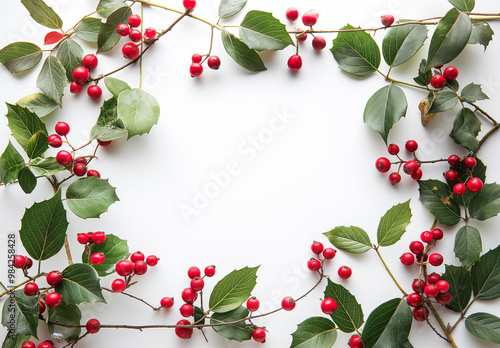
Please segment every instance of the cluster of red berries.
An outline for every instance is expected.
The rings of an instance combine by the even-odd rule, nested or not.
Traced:
[[[405,174],[410,175],[413,180],[420,180],[423,174],[419,163],[416,159],[407,161],[402,160],[399,156],[400,149],[398,145],[394,144],[390,144],[388,147],[389,154],[393,155],[398,157],[400,166],[399,167],[397,172],[394,172],[389,175],[389,181],[394,185],[401,181],[401,176],[399,172],[401,168],[401,163],[403,166],[403,170]],[[378,171],[384,173],[389,171],[392,163],[385,157],[381,157],[377,159],[375,164]],[[414,140],[408,140],[405,145],[407,151],[414,154],[418,147],[418,143]]]
[[[135,275],[142,275],[146,273],[149,267],[153,267],[157,265],[159,258],[154,255],[150,255],[146,257],[144,253],[138,251],[131,254],[130,259],[125,259],[118,262],[115,266],[115,270],[118,275],[123,277],[126,279],[118,278],[112,281],[111,287],[113,291],[119,293],[125,291],[130,284],[131,279]]]
[[[15,255],[13,260],[12,263],[15,268],[20,269],[26,270],[31,268],[33,264],[33,260],[27,256],[19,255]]]
[[[203,64],[206,60],[209,68],[213,70],[217,70],[220,68],[221,62],[220,58],[215,55],[201,55],[196,53],[192,55],[192,62],[189,69],[190,73],[192,77],[196,77],[200,76],[203,72]]]
[[[456,182],[453,187],[453,192],[459,196],[465,194],[468,189],[471,192],[478,192],[483,188],[483,183],[481,179],[477,177],[472,177],[472,172],[477,163],[476,159],[472,157],[465,157],[464,159],[460,159],[457,155],[452,155],[448,158],[448,162],[450,166],[449,170],[445,172],[445,179],[450,183]],[[457,182],[459,179],[459,174],[457,170],[460,166],[462,162],[467,169],[467,174],[466,179],[462,182]]]
[[[101,244],[105,242],[106,236],[105,232],[101,231],[96,232],[80,233],[76,236],[79,243],[86,246],[86,250],[89,252],[94,244]],[[95,252],[90,256],[90,260],[92,264],[97,265],[102,264],[105,259],[105,254],[102,252]]]
[[[140,50],[137,43],[141,43],[142,40],[147,43],[152,42],[155,38],[157,34],[156,29],[150,27],[144,30],[144,34],[142,34],[140,30],[135,29],[141,25],[142,21],[141,16],[134,14],[128,17],[128,24],[124,23],[118,24],[116,28],[117,33],[121,36],[128,36],[132,42],[125,43],[122,47],[122,53],[125,58],[132,60],[139,58]]]
[[[73,70],[72,75],[74,81],[70,85],[70,92],[76,94],[80,93],[82,90],[84,85],[89,81],[90,77],[90,72],[97,67],[98,63],[98,58],[93,54],[87,54],[82,60],[82,66],[78,66]],[[95,84],[88,87],[87,93],[90,98],[95,100],[100,98],[102,94],[102,90],[99,86]]]
[[[449,66],[441,73],[435,73],[431,78],[430,82],[431,86],[437,89],[440,89],[444,87],[447,81],[448,82],[454,81],[457,79],[459,72],[457,68],[453,66]],[[437,66],[439,67],[434,67],[437,69],[441,70],[442,66]]]
[[[393,24],[395,19],[393,15],[389,14],[386,14],[381,16],[381,22],[385,27],[389,27]]]

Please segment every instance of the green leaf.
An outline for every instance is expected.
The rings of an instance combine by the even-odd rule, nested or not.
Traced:
[[[101,302],[105,303],[104,297],[103,297],[98,275],[92,266],[85,264],[77,264],[79,263],[68,266],[62,273],[64,281],[55,287],[55,291],[59,292],[66,304],[73,304],[77,305],[81,303],[90,303]]]
[[[67,188],[66,195],[66,202],[69,208],[74,214],[83,219],[92,218],[98,218],[102,213],[107,212],[108,207],[115,202],[119,200],[115,192],[115,188],[108,183],[108,179],[101,179],[94,176],[92,177],[82,178],[74,182]]]
[[[81,327],[65,327],[57,325],[51,324],[50,322],[66,324],[67,325],[73,325],[77,326],[80,325],[81,318],[82,316],[80,310],[76,305],[72,304],[67,304],[63,301],[60,305],[54,308],[48,308],[48,324],[49,332],[51,335],[55,333],[61,334],[66,342],[72,342],[76,340],[79,336],[81,332]]]
[[[56,174],[66,169],[65,167],[57,163],[56,157],[49,157],[47,158],[36,158],[29,162],[28,166],[32,172],[36,175],[40,175],[47,176]]]
[[[381,60],[379,47],[372,37],[368,33],[360,31],[355,32],[342,32],[338,34],[337,38],[333,40],[333,45],[331,50],[341,69],[357,77],[364,77],[370,75],[378,69]],[[359,29],[349,25],[348,25],[340,29],[342,30]]]
[[[226,51],[237,64],[248,70],[253,72],[257,72],[267,70],[261,58],[256,51],[250,48],[240,39],[236,37],[225,29],[221,31],[222,40],[224,47]]]
[[[434,33],[431,40],[429,50],[427,61],[427,70],[430,70],[432,67],[447,64],[459,55],[468,43],[472,29],[472,24],[468,15],[459,11],[455,8],[453,8],[440,20]]]
[[[347,333],[352,332],[360,328],[364,324],[363,314],[361,306],[353,295],[346,288],[339,284],[334,283],[329,278],[324,294],[324,298],[332,298],[337,302],[338,308],[334,313],[330,315],[332,319],[337,325],[340,330]]]
[[[102,22],[100,18],[87,17],[81,21],[79,25],[76,27],[75,32],[78,37],[85,41],[92,43],[97,43],[99,33],[101,28]]]
[[[485,50],[493,38],[494,33],[490,25],[486,22],[474,21],[472,26],[472,30],[470,38],[468,44],[480,44],[484,46]]]
[[[22,344],[27,341],[31,339],[31,335],[21,335],[17,334],[15,335],[7,334],[1,347],[2,348],[21,348]]]
[[[500,344],[500,318],[494,315],[487,313],[483,313],[475,313],[471,315],[466,318],[465,325],[468,331],[474,336],[482,340],[498,344]]]
[[[32,136],[28,142],[26,150],[27,155],[31,159],[38,157],[39,157],[48,149],[47,136],[41,129],[40,131],[38,131]]]
[[[358,227],[352,226],[348,227],[342,226],[338,226],[332,230],[323,234],[328,237],[328,238],[333,245],[339,249],[345,251],[352,253],[359,254],[363,253],[371,249],[372,244],[368,235],[364,230]]]
[[[124,127],[128,132],[128,139],[136,135],[141,135],[149,132],[154,125],[157,124],[160,114],[160,106],[155,97],[139,88],[133,89],[125,90],[119,94],[117,108],[118,118],[123,121]]]
[[[98,252],[102,252],[105,254],[105,258],[104,262],[98,265],[91,265],[97,272],[100,277],[107,276],[115,271],[114,267],[118,261],[125,259],[129,256],[129,250],[128,245],[126,240],[123,240],[112,234],[107,234],[105,242],[101,244],[92,244],[87,253],[86,249],[82,254],[82,263],[90,263],[90,259],[89,255]]]
[[[71,39],[65,39],[60,45],[57,51],[57,57],[65,69],[67,78],[70,82],[74,80],[72,76],[74,69],[82,65],[82,61],[84,54],[84,52],[80,45],[75,41]]]
[[[487,301],[494,300],[500,297],[500,246],[497,246],[496,249],[491,250],[481,256],[480,260],[473,265],[471,271],[472,285],[475,298],[479,300]]]
[[[475,5],[475,0],[447,0],[454,6],[458,9],[458,10],[466,12],[471,12],[473,9]]]
[[[116,30],[117,25],[121,23],[126,23],[129,17],[132,13],[131,9],[127,6],[125,6],[117,9],[108,17],[106,22],[102,24],[99,32],[97,42],[98,46],[97,53],[106,52],[111,50],[119,41],[121,37]]]
[[[68,222],[66,217],[66,213],[61,200],[61,192],[60,190],[50,199],[39,203],[35,203],[25,211],[24,215],[21,221],[22,225],[19,233],[23,246],[31,257],[35,260],[45,260],[57,254],[64,244]]]
[[[98,5],[97,8],[97,13],[103,17],[107,17],[120,8],[126,6],[125,0],[100,0]]]
[[[125,82],[116,78],[110,77],[105,77],[104,80],[106,86],[108,90],[112,93],[115,98],[118,98],[119,94],[123,91],[126,90],[131,89],[129,85]]]
[[[18,177],[19,184],[24,192],[28,194],[30,194],[35,188],[37,184],[37,182],[36,178],[33,174],[29,169],[28,167],[25,167],[20,170]]]
[[[459,100],[457,96],[453,91],[445,90],[440,91],[434,92],[435,98],[433,99],[428,111],[427,110],[427,114],[442,112],[449,110],[456,106]]]
[[[452,199],[453,195],[448,185],[438,180],[421,180],[417,182],[419,185],[420,199],[430,213],[437,219],[439,223],[448,226],[456,225],[461,220],[461,215],[460,206]]]
[[[500,211],[500,185],[495,183],[490,184],[485,184],[481,190],[473,195],[470,199],[468,208],[470,217],[481,221],[486,220],[497,215]]]
[[[296,330],[292,335],[293,339],[291,346],[291,348],[314,348],[318,347],[325,348],[332,348],[337,338],[337,332],[334,323],[326,318],[320,317],[311,317],[299,324]]]
[[[270,13],[259,11],[249,11],[239,26],[241,26],[239,31],[241,39],[247,44],[249,48],[260,51],[265,50],[269,50],[273,51],[280,50],[290,45],[294,46],[294,43],[287,31],[285,25],[283,24]]]
[[[8,69],[10,73],[16,73],[28,70],[32,68],[38,64],[42,58],[43,54],[41,48],[34,44],[29,42],[16,42],[6,46],[0,50],[0,62]]]
[[[45,116],[49,114],[57,108],[57,103],[42,93],[36,93],[27,96],[18,100],[16,104],[22,107],[26,108],[30,111],[34,113],[38,116],[41,117]]]
[[[194,306],[194,311],[193,315],[194,319],[194,323],[199,324],[205,324],[206,320],[205,318],[205,314],[201,309],[200,307]]]
[[[450,135],[456,144],[460,144],[470,151],[474,151],[477,147],[479,142],[477,139],[477,135],[478,135],[481,129],[482,123],[472,110],[468,108],[463,108],[458,114],[454,122],[453,129]]]
[[[223,313],[231,311],[242,305],[248,298],[255,287],[257,278],[256,274],[259,267],[250,268],[246,267],[240,270],[236,270],[227,275],[216,284],[210,296],[209,305],[210,310],[216,313]]]
[[[463,88],[463,89],[461,93],[462,98],[467,102],[469,103],[473,103],[479,100],[483,100],[488,99],[490,98],[482,91],[481,86],[481,85],[476,84],[472,83]]]
[[[426,70],[427,63],[426,59],[422,59],[421,63],[420,64],[418,72],[419,74],[418,76],[414,78],[414,81],[418,84],[425,87],[426,86],[430,83],[430,80],[432,76],[432,71],[428,70]]]
[[[118,119],[117,108],[118,100],[114,97],[103,103],[100,114],[96,123],[91,130],[90,138],[93,140],[97,138],[103,141],[115,140],[124,136],[128,134],[127,130],[123,129],[124,126],[122,121]]]
[[[219,7],[218,12],[219,17],[223,19],[228,18],[240,12],[247,2],[247,0],[221,0]]]
[[[364,347],[369,348],[375,347],[379,348],[394,347],[401,347],[407,342],[412,323],[412,312],[405,299],[396,298],[382,304],[372,311],[367,320],[361,337]]]
[[[36,84],[39,89],[50,98],[54,100],[59,106],[62,106],[62,97],[64,93],[64,89],[67,84],[66,72],[64,67],[59,60],[59,59],[53,56],[46,57],[46,59],[38,76]]]
[[[410,200],[394,206],[387,211],[380,221],[377,232],[377,239],[380,246],[389,246],[395,244],[403,235],[406,231],[406,227],[409,225],[412,215],[410,205]]]
[[[479,260],[482,249],[481,235],[478,230],[474,227],[467,225],[460,228],[455,238],[455,242],[454,251],[456,256],[461,262],[463,266],[467,269],[474,263]]]
[[[423,45],[427,37],[428,30],[427,30],[426,26],[414,24],[409,25],[399,26],[390,29],[383,39],[382,50],[385,62],[390,66],[396,67],[404,63],[413,57]]]
[[[236,341],[241,342],[251,340],[253,331],[255,330],[256,326],[252,324],[248,324],[243,321],[236,324],[220,326],[214,326],[213,329],[216,332],[227,339]],[[228,312],[222,313],[216,313],[212,315],[211,324],[215,324],[231,322],[243,319],[249,317],[249,311],[243,306],[241,306],[236,309]]]
[[[8,112],[6,116],[8,120],[8,125],[12,132],[12,135],[25,151],[28,152],[28,144],[32,138],[37,132],[42,131],[47,137],[48,133],[45,124],[36,114],[21,106],[13,105],[6,103]]]
[[[2,325],[9,327],[13,326],[17,335],[29,335],[37,337],[38,317],[38,310],[39,302],[37,296],[27,296],[22,289],[18,290],[15,290],[12,295],[5,300],[2,311]]]
[[[469,303],[472,293],[472,288],[471,277],[467,269],[468,268],[449,265],[445,265],[445,272],[441,278],[449,283],[450,286],[448,291],[452,295],[452,299],[450,303],[446,305],[446,307],[456,312],[462,313],[467,307]]]
[[[61,29],[63,24],[61,18],[55,13],[51,7],[47,6],[43,0],[21,0],[21,2],[29,12],[31,17],[38,23],[46,27],[54,29]]]
[[[3,184],[7,184],[12,183],[16,180],[21,169],[25,167],[25,163],[23,158],[15,148],[10,141],[9,142],[5,150],[0,157],[0,180]]]
[[[364,122],[366,123],[381,135],[384,141],[387,143],[388,135],[393,125],[406,115],[407,107],[408,106],[406,97],[401,88],[391,83],[391,84],[381,88],[368,100],[364,112]]]

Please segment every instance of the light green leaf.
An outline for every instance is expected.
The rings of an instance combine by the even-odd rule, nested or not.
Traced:
[[[59,59],[53,56],[46,57],[46,59],[38,76],[36,84],[39,89],[46,95],[50,98],[54,100],[60,106],[62,106],[62,98],[64,94],[64,90],[67,84],[66,72],[64,67],[59,60]]]
[[[450,135],[455,142],[455,143],[460,144],[470,151],[474,151],[477,147],[479,142],[477,139],[477,135],[478,135],[481,129],[482,123],[472,110],[468,108],[463,108],[458,114],[454,122],[453,129]]]
[[[103,103],[100,114],[96,123],[91,130],[90,138],[93,140],[97,138],[103,141],[115,140],[127,135],[128,134],[127,130],[123,129],[124,126],[122,121],[118,119],[117,108],[118,100],[114,97]]]
[[[78,263],[69,266],[62,272],[63,278],[63,282],[55,287],[55,291],[59,293],[64,300],[65,303],[70,304],[90,303],[101,302],[106,303],[103,297],[98,275],[92,266]]]
[[[117,262],[126,258],[129,256],[129,248],[126,240],[123,240],[112,234],[107,234],[105,242],[101,244],[92,244],[89,250],[85,250],[82,254],[82,263],[90,263],[90,257],[88,256],[98,252],[102,252],[105,254],[105,258],[104,262],[98,265],[91,265],[97,272],[99,276],[103,277],[115,272],[114,268]]]
[[[149,132],[154,125],[157,124],[160,114],[160,106],[156,98],[139,88],[122,91],[119,96],[117,108],[118,118],[123,121],[124,127],[128,132],[128,139],[136,135],[141,135]]]
[[[479,260],[482,250],[482,246],[481,237],[479,232],[476,228],[469,225],[467,225],[460,228],[455,238],[455,242],[454,251],[456,256],[461,262],[463,266],[467,269],[474,263]]]
[[[79,25],[76,27],[75,32],[78,37],[85,41],[92,43],[97,43],[99,33],[101,28],[102,22],[100,18],[87,17],[81,21]]]
[[[470,38],[468,44],[479,44],[483,45],[485,51],[490,42],[493,38],[494,33],[490,25],[486,22],[474,21],[472,26],[472,30]]]
[[[427,110],[427,114],[442,112],[449,110],[456,106],[459,100],[457,96],[453,91],[445,90],[435,91],[434,94],[435,98],[433,99],[428,111]]]
[[[389,246],[395,244],[402,236],[406,232],[406,228],[409,224],[412,216],[410,205],[410,199],[404,203],[399,204],[394,206],[386,212],[386,214],[381,218],[377,232],[377,239],[380,246]]]
[[[352,226],[348,227],[342,226],[338,226],[332,230],[323,234],[328,237],[328,238],[333,245],[339,249],[345,251],[352,253],[359,254],[363,253],[371,249],[372,244],[368,235],[364,230],[358,227]]]
[[[256,51],[250,48],[240,39],[236,37],[225,29],[221,31],[223,45],[226,51],[237,64],[248,70],[253,72],[257,72],[267,70],[261,58]]]
[[[57,103],[42,93],[36,93],[27,96],[18,100],[16,104],[25,108],[34,113],[39,117],[45,116],[49,114],[57,108]]]
[[[92,218],[98,218],[102,213],[107,212],[108,207],[115,202],[119,200],[115,192],[115,188],[108,183],[108,179],[101,179],[93,175],[92,177],[82,178],[74,182],[67,188],[66,195],[66,202],[69,208],[74,214],[83,219]]]
[[[104,17],[108,17],[109,16],[118,9],[126,6],[126,4],[125,0],[100,0],[97,9],[98,14]]]
[[[75,41],[71,39],[65,39],[60,45],[57,51],[57,57],[65,69],[67,78],[70,82],[74,80],[72,76],[74,69],[82,65],[82,61],[84,52],[80,45]]]
[[[24,167],[19,171],[18,178],[19,184],[24,192],[28,194],[29,194],[33,191],[37,184],[37,182],[36,178],[33,174],[29,169],[28,167]]]
[[[35,133],[30,139],[27,145],[26,152],[29,158],[32,159],[40,156],[48,149],[47,136],[42,130],[40,130]]]
[[[36,175],[40,175],[47,176],[56,174],[66,169],[65,167],[57,163],[56,157],[48,157],[46,158],[36,158],[31,161],[28,166],[32,172]]]
[[[37,337],[38,317],[38,310],[39,302],[37,296],[27,296],[22,289],[18,290],[15,290],[13,296],[10,296],[5,300],[2,311],[2,325],[7,327],[14,326],[16,334],[21,335],[29,335]]]
[[[280,50],[290,45],[294,45],[294,43],[287,31],[285,25],[283,24],[270,13],[259,11],[249,11],[239,26],[241,26],[239,31],[241,39],[247,44],[249,48],[260,51],[265,50],[271,50],[273,51]]]
[[[486,220],[497,215],[500,211],[500,185],[495,183],[485,184],[481,190],[473,195],[470,200],[468,208],[470,217],[481,221]]]
[[[485,254],[481,256],[480,260],[473,265],[471,271],[472,286],[475,298],[479,300],[486,301],[494,300],[500,297],[500,246],[498,246],[494,249],[489,251]]]
[[[472,288],[471,277],[468,271],[465,267],[461,267],[449,265],[445,265],[446,270],[440,279],[446,280],[449,284],[449,288],[448,292],[452,295],[452,299],[450,303],[446,305],[446,307],[456,312],[462,313],[467,307],[469,303],[472,293]]]
[[[119,94],[123,91],[126,90],[131,89],[129,85],[125,82],[116,78],[110,77],[105,77],[104,80],[106,86],[108,90],[112,93],[115,98],[118,98]]]
[[[296,330],[292,335],[293,339],[291,346],[291,348],[314,348],[318,347],[325,348],[332,348],[337,338],[337,331],[334,323],[326,318],[322,317],[311,317],[299,324]]]
[[[458,10],[466,12],[471,12],[474,8],[475,4],[475,0],[448,0],[451,4],[457,8]]]
[[[42,58],[43,54],[41,48],[34,44],[29,42],[16,42],[6,46],[0,50],[0,62],[12,73],[16,73],[28,70],[32,68],[38,64]]]
[[[329,278],[328,280],[327,286],[324,292],[324,298],[332,298],[337,302],[338,308],[334,313],[330,315],[333,320],[341,331],[348,333],[352,332],[360,328],[365,323],[361,306],[353,295],[346,288],[339,284],[333,283]]]
[[[399,26],[391,28],[385,36],[383,41],[382,48],[384,59],[389,66],[395,67],[404,63],[413,57],[423,45],[423,44],[427,38],[428,31],[425,25],[412,24],[410,25]]]
[[[106,52],[111,50],[119,41],[121,37],[116,30],[117,25],[121,23],[127,23],[128,18],[132,13],[131,9],[127,6],[125,6],[117,9],[108,17],[106,22],[102,24],[99,33],[97,41],[98,46],[97,53]]]
[[[219,17],[223,19],[228,18],[240,12],[247,2],[247,0],[221,0],[219,7],[218,12]]]
[[[67,327],[51,324],[51,322],[77,326],[79,325],[82,317],[80,310],[77,305],[71,304],[67,304],[63,301],[60,305],[54,308],[48,308],[48,326],[49,332],[52,336],[55,333],[61,334],[66,342],[72,342],[76,340],[79,336],[81,332],[81,327]]]
[[[256,326],[252,324],[248,324],[243,321],[236,324],[219,326],[214,326],[213,329],[216,332],[227,339],[236,341],[241,342],[251,340],[253,331],[256,329]],[[249,311],[243,306],[241,306],[236,309],[228,312],[222,313],[214,313],[211,317],[211,324],[227,323],[247,318],[249,315]]]
[[[25,167],[25,163],[23,158],[15,148],[9,140],[8,145],[0,157],[0,181],[4,184],[8,184],[12,183],[16,180],[21,169]]]
[[[500,318],[494,315],[487,313],[483,313],[475,313],[471,315],[466,318],[465,325],[468,331],[473,335],[479,339],[497,344],[500,344]]]
[[[481,85],[480,85],[472,83],[463,88],[461,95],[464,100],[469,103],[473,103],[479,100],[484,100],[490,98],[485,94],[484,94],[481,88]]]
[[[11,130],[13,136],[25,151],[28,152],[28,144],[32,138],[37,132],[42,131],[48,137],[48,133],[45,124],[36,114],[23,107],[17,105],[13,105],[6,103],[8,112],[6,116],[8,120],[8,125]]]
[[[461,214],[460,207],[453,199],[453,194],[447,184],[438,180],[421,180],[417,183],[419,184],[420,199],[432,215],[437,219],[439,223],[448,226],[456,225],[461,220]]]
[[[49,28],[56,29],[61,29],[63,24],[61,18],[55,13],[51,7],[47,6],[43,0],[21,0],[21,2],[26,8],[29,12],[31,17],[37,22],[42,25]]]

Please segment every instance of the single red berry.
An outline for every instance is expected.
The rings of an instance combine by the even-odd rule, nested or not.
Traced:
[[[256,328],[252,333],[252,339],[257,342],[260,343],[264,343],[266,339],[266,330],[263,328]]]
[[[410,152],[415,152],[418,148],[418,143],[414,140],[408,140],[405,145],[406,150]]]
[[[404,265],[409,266],[414,264],[415,259],[414,254],[408,252],[403,254],[402,255],[400,258],[401,263]]]
[[[420,307],[417,307],[412,310],[412,314],[415,320],[420,321],[425,321],[427,317],[428,319],[429,313],[429,311],[427,307],[423,306],[418,306]]]
[[[466,191],[466,185],[462,183],[458,183],[454,185],[453,190],[456,195],[463,195]]]
[[[291,7],[287,9],[286,14],[286,18],[291,22],[295,21],[298,19],[299,15],[299,13],[297,9],[293,7]]]
[[[94,232],[92,236],[92,242],[96,244],[100,244],[104,243],[106,239],[106,235],[105,232],[101,231],[96,231],[98,232]]]
[[[145,260],[145,256],[142,252],[138,251],[133,253],[132,253],[130,257],[130,260],[134,263],[138,261],[143,261]]]
[[[325,298],[321,303],[321,309],[325,314],[330,315],[336,311],[338,306],[336,301],[334,299],[330,298]]]
[[[138,261],[134,263],[134,271],[135,275],[142,275],[146,273],[148,269],[148,265],[143,261]]]
[[[254,312],[258,310],[260,305],[260,303],[258,299],[254,296],[252,297],[251,297],[247,300],[246,305],[247,309],[251,312]]]
[[[303,32],[299,34],[296,34],[296,36],[299,41],[299,42],[303,42],[307,40],[308,36],[308,34],[301,29],[297,29],[298,32]]]
[[[347,279],[351,277],[352,273],[352,271],[350,267],[346,266],[341,266],[338,270],[338,274],[340,278],[345,279]]]
[[[446,293],[449,289],[449,283],[445,280],[438,280],[435,285],[438,289],[440,293]]]
[[[192,63],[189,70],[192,77],[196,77],[200,76],[203,72],[203,66],[199,63]]]
[[[302,21],[305,26],[312,26],[316,24],[318,19],[318,12],[315,10],[308,10],[302,17]]]
[[[429,231],[425,231],[421,233],[420,237],[422,241],[422,242],[426,243],[430,243],[434,238],[432,233]]]
[[[157,256],[153,255],[149,255],[148,257],[147,255],[146,261],[147,265],[152,267],[156,266],[159,260],[159,258]]]
[[[127,42],[122,48],[122,53],[124,57],[130,60],[134,60],[138,58],[140,53],[139,47],[134,43],[132,42]]]
[[[424,293],[425,293],[427,297],[432,298],[433,298],[439,293],[439,289],[433,284],[427,284],[424,289]]]
[[[181,296],[184,302],[192,304],[196,299],[197,297],[197,293],[191,288],[187,288],[182,291]]]
[[[192,279],[196,278],[197,277],[201,277],[201,271],[197,266],[193,266],[189,268],[187,272],[189,278]]]
[[[87,177],[97,176],[99,178],[101,177],[100,173],[96,170],[88,170],[87,173]]]
[[[399,173],[395,172],[394,172],[389,175],[389,180],[392,185],[398,184],[401,180],[401,175]]]
[[[116,29],[117,33],[121,36],[128,36],[130,32],[130,29],[128,25],[124,23],[119,23],[121,24],[118,24]]]
[[[73,159],[73,158],[72,154],[67,151],[64,150],[60,150],[56,155],[56,159],[57,163],[61,165],[66,166],[72,163]]]
[[[48,145],[54,148],[58,148],[62,146],[62,142],[63,144],[61,137],[57,134],[51,134],[47,139]]]
[[[452,295],[448,292],[444,292],[446,293],[439,293],[436,297],[437,302],[443,305],[445,305],[452,301]]]
[[[444,260],[441,254],[437,253],[434,253],[429,256],[429,263],[434,266],[440,266],[443,262]]]
[[[324,49],[326,46],[326,40],[321,36],[315,36],[312,41],[312,46],[316,51],[320,51]]]
[[[422,298],[420,294],[418,293],[413,293],[408,295],[407,300],[408,305],[412,307],[417,307],[421,305],[422,303]]]
[[[198,54],[193,54],[192,57],[192,63],[199,63],[201,62],[203,58],[202,55]]]
[[[413,160],[409,160],[411,161],[407,161],[403,166],[403,169],[406,174],[411,175],[415,173],[419,168],[419,164],[415,161]]]
[[[94,334],[100,331],[101,326],[100,322],[96,319],[89,319],[86,324],[86,329],[88,333]]]
[[[44,302],[43,301],[39,301],[39,314],[43,314],[46,308],[46,306]]]
[[[445,78],[440,74],[436,74],[432,76],[430,82],[431,86],[438,89],[442,88],[445,84],[446,82]]]
[[[160,300],[160,304],[162,308],[168,309],[174,306],[174,302],[173,298],[169,297],[165,297]]]
[[[328,260],[330,260],[334,258],[336,254],[336,251],[332,248],[327,248],[323,250],[323,257]]]
[[[129,39],[133,42],[140,42],[142,38],[142,32],[136,29],[132,29],[129,34]]]
[[[184,303],[180,308],[180,312],[183,317],[188,317],[192,316],[194,312],[194,308],[192,304]]]
[[[140,26],[142,21],[140,15],[134,14],[133,14],[128,17],[128,24],[132,27],[138,27]]]
[[[28,341],[24,342],[21,346],[21,348],[34,348],[36,347],[35,343],[34,343],[30,341]]]
[[[100,98],[102,94],[102,88],[97,85],[92,85],[88,87],[87,92],[88,95],[91,99],[96,100]]]
[[[190,284],[191,288],[195,291],[201,291],[204,287],[204,281],[203,279],[199,277],[195,277],[195,278],[191,280]]]
[[[33,296],[38,293],[38,289],[39,289],[38,285],[34,282],[29,282],[25,284],[24,289],[24,294],[27,296]]]
[[[62,301],[61,295],[59,293],[55,292],[50,292],[52,293],[47,294],[45,300],[46,305],[50,308],[54,308],[60,305]]]
[[[14,257],[13,264],[14,267],[19,269],[25,267],[26,263],[27,263],[27,259],[25,256],[21,255],[17,255]]]
[[[87,171],[87,168],[85,164],[79,163],[75,163],[74,167],[73,168],[73,172],[75,175],[80,177],[85,175]]]
[[[36,347],[39,348],[54,348],[54,344],[51,340],[47,340],[42,342]]]
[[[378,171],[382,173],[388,172],[390,169],[391,165],[390,161],[386,158],[385,157],[381,157],[377,159],[375,164]]]
[[[458,178],[458,172],[456,170],[452,169],[451,169],[445,172],[445,179],[450,182],[453,182],[457,180]]]
[[[290,311],[294,309],[296,305],[296,303],[294,299],[292,297],[288,296],[283,298],[281,303],[282,307],[285,311]]]
[[[90,238],[87,233],[79,233],[77,236],[77,241],[81,244],[85,245],[86,244],[90,241]]]
[[[436,284],[441,278],[441,277],[438,273],[434,272],[427,276],[427,282],[431,284]]]
[[[102,252],[97,252],[93,254],[92,254],[90,259],[92,264],[97,265],[101,264],[104,262],[105,258],[105,254]]]
[[[393,155],[397,155],[398,154],[400,150],[398,145],[394,144],[390,144],[388,147],[388,150],[389,154]]]
[[[49,285],[54,287],[60,284],[63,280],[63,276],[61,272],[59,271],[50,271],[46,276],[46,280]]]
[[[211,277],[215,275],[215,272],[216,270],[214,265],[210,265],[205,268],[204,273],[207,277]]]
[[[70,131],[70,129],[69,125],[65,122],[58,122],[55,126],[55,130],[58,135],[63,136],[67,135]]]
[[[411,252],[417,255],[418,255],[422,254],[425,248],[422,242],[418,241],[414,241],[410,243],[409,248]]]
[[[75,159],[75,163],[78,163],[87,164],[87,161],[85,157],[82,157],[80,156]]]
[[[443,238],[444,234],[444,232],[440,229],[436,228],[431,231],[431,232],[435,240],[441,240]]]
[[[475,158],[471,157],[466,157],[464,161],[465,166],[470,169],[474,168],[476,166],[477,162]]]
[[[434,68],[439,70],[440,69],[444,66],[442,65],[437,65],[439,66],[435,66]]]
[[[184,8],[188,11],[190,11],[194,10],[196,5],[196,1],[194,0],[183,0],[183,4]]]
[[[115,269],[118,275],[125,277],[130,275],[133,273],[134,269],[134,264],[129,260],[121,260],[115,265]]]
[[[361,341],[361,336],[359,335],[353,335],[349,338],[348,342],[348,346],[351,348],[363,348],[363,344]]]
[[[82,65],[89,70],[92,70],[97,67],[98,63],[98,57],[93,54],[89,54],[85,55],[82,61]]]
[[[295,54],[290,57],[287,64],[288,64],[288,67],[293,71],[298,71],[301,69],[302,65],[302,59],[299,55]]]
[[[114,279],[111,285],[112,290],[117,293],[119,293],[125,291],[126,287],[126,282],[122,279]]]
[[[321,263],[319,260],[312,258],[307,262],[307,266],[310,271],[314,272],[318,271],[321,267]]]
[[[33,263],[32,259],[28,257],[26,257],[26,263],[25,267],[26,269],[30,269],[32,267]]]
[[[443,71],[443,75],[446,80],[449,81],[455,81],[459,74],[459,72],[457,68],[453,66],[450,66],[444,69],[446,70]]]
[[[393,15],[389,14],[386,14],[381,16],[381,23],[386,27],[387,27],[391,26],[394,22],[395,19]]]
[[[73,72],[72,71],[72,76],[75,82],[80,83],[78,84],[83,84],[88,81],[89,77],[90,79],[90,74],[88,70],[88,69],[83,66],[78,66],[80,67],[75,68]]]
[[[221,62],[219,57],[214,55],[215,56],[210,56],[207,61],[208,67],[214,70],[216,70],[220,68]]]
[[[146,28],[144,32],[144,38],[146,42],[150,42],[151,41],[155,38],[157,33],[155,28],[149,27],[150,28]]]
[[[450,166],[458,166],[460,163],[460,157],[459,157],[456,155],[450,155],[448,158],[448,162]]]
[[[80,93],[82,90],[82,85],[74,81],[70,83],[70,92],[76,94]]]
[[[105,141],[98,139],[97,138],[97,142],[99,146],[103,146],[104,147],[109,146],[112,142],[112,140]]]
[[[471,177],[467,182],[467,189],[472,192],[478,192],[482,189],[483,185],[482,180],[476,177]]]
[[[417,171],[415,173],[411,174],[411,178],[416,181],[417,181],[421,179],[423,175],[423,173],[421,169],[417,169]]]
[[[320,254],[324,249],[323,243],[319,242],[316,241],[312,243],[311,247],[311,251],[315,254]]]
[[[183,320],[178,321],[176,325],[179,326],[175,328],[175,332],[178,337],[182,339],[190,339],[192,336],[193,332],[193,328],[191,327],[178,327],[181,326],[188,326],[192,324],[187,320],[183,319]]]
[[[412,288],[414,292],[419,293],[423,291],[424,289],[426,284],[424,280],[420,279],[414,279],[414,281],[412,283]]]

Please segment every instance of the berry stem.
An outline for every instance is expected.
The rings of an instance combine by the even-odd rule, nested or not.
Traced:
[[[157,311],[162,307],[155,307],[150,304],[144,300],[128,293],[124,292],[121,292],[119,293],[134,299],[145,304],[151,308],[156,311]],[[111,289],[103,287],[102,289],[111,293],[116,293]]]
[[[407,294],[397,281],[384,260],[378,249],[380,247],[378,246],[373,246],[373,248],[376,252],[379,258],[383,264],[386,270],[389,274],[392,279],[396,285],[403,294],[404,296],[408,296],[408,292]]]
[[[1,293],[0,294],[0,298],[1,298],[7,294],[11,293],[17,289],[30,282],[42,276],[44,276],[47,274],[43,273],[38,273],[38,274],[32,277],[30,277],[26,280],[8,289],[7,289]],[[5,288],[2,283],[2,286],[5,290]]]
[[[430,327],[435,331],[438,336],[446,340],[453,348],[457,348],[457,346],[450,332],[437,311],[430,300],[426,299],[425,301],[428,306],[435,317],[446,336],[447,337],[444,337],[436,331],[436,330],[429,322],[428,317],[426,320]]]
[[[68,240],[68,236],[66,234],[65,238],[64,243],[66,254],[68,260],[68,264],[71,265],[73,264],[71,253]]]

